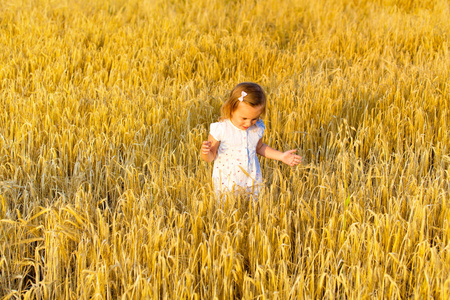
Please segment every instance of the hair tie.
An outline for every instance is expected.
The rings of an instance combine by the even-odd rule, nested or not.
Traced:
[[[241,93],[241,97],[238,98],[238,99],[241,103],[244,99],[244,97],[248,94],[246,92],[242,91]]]

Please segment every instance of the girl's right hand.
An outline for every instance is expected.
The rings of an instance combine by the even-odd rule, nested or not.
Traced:
[[[203,141],[202,143],[201,152],[202,154],[207,155],[208,155],[211,150],[211,146],[212,142],[210,141]]]

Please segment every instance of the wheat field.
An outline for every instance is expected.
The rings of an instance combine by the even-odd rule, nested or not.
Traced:
[[[0,12],[0,299],[427,299],[450,299],[450,79],[450,3],[446,0],[320,0],[316,1],[298,0],[2,0]],[[257,81],[266,91],[269,103],[263,119],[266,125],[264,142],[281,151],[297,148],[304,161],[294,169],[275,161],[261,159],[265,188],[255,204],[240,196],[230,196],[222,206],[215,197],[211,182],[212,165],[200,160],[199,149],[230,90],[241,81]]]

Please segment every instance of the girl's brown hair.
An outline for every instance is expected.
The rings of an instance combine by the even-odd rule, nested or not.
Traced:
[[[226,119],[230,119],[232,114],[237,108],[240,102],[239,98],[242,96],[242,92],[247,93],[242,102],[254,107],[262,106],[262,114],[264,114],[266,105],[266,97],[264,92],[262,88],[258,84],[250,82],[244,82],[237,85],[231,92],[229,97],[223,104],[221,108],[221,115],[219,119],[221,121]]]

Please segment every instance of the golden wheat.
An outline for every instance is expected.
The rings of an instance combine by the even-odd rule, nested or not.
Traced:
[[[0,299],[142,299],[217,299],[421,298],[449,299],[450,295],[450,202],[449,59],[450,7],[448,1],[379,0],[369,1],[342,0],[314,1],[139,0],[85,1],[49,0],[4,1],[0,7]],[[212,167],[199,159],[199,147],[208,134],[208,124],[217,120],[221,103],[234,85],[242,81],[256,81],[264,87],[268,96],[265,142],[281,150],[298,148],[305,162],[295,169],[262,158],[265,188],[255,204],[240,196],[230,196],[221,204],[216,198],[210,182]]]

